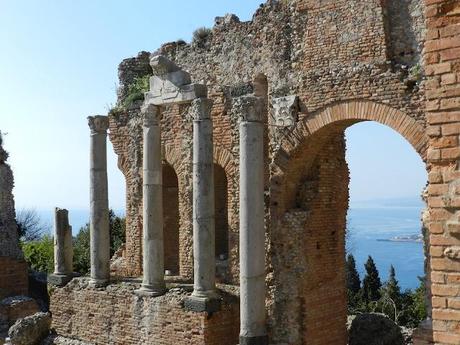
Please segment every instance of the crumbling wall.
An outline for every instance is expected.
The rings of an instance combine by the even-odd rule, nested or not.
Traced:
[[[397,1],[391,0],[386,0],[384,3],[385,28],[387,33],[388,55],[389,59],[394,63],[411,67],[421,63],[421,55],[423,47],[423,41],[425,36],[424,13],[424,6],[422,1],[418,0],[401,0]]]
[[[52,326],[60,335],[99,345],[136,345],[140,344],[169,345],[173,344],[182,345],[233,345],[238,343],[239,325],[239,311],[236,294],[222,292],[224,299],[221,311],[210,314],[186,311],[183,306],[183,300],[191,294],[184,288],[171,288],[166,295],[155,298],[137,296],[134,291],[140,285],[132,283],[115,284],[103,289],[95,289],[88,287],[88,280],[79,278],[74,280],[65,287],[55,289],[51,295],[51,312],[53,316]]]
[[[2,148],[2,138],[0,133],[0,299],[7,296],[26,294],[28,285],[27,276],[27,265],[23,258],[19,245],[13,194],[12,193],[14,182],[12,170],[6,162],[9,154]]]

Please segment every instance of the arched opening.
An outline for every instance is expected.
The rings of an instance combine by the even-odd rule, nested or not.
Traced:
[[[383,123],[402,133],[423,158],[426,141],[421,127],[408,116],[385,106],[364,102],[364,104],[349,104],[333,106],[303,121],[282,144],[280,152],[275,156],[270,189],[271,203],[270,207],[271,221],[271,260],[273,275],[269,275],[273,303],[270,307],[272,341],[278,343],[317,345],[322,344],[346,345],[348,339],[346,327],[347,315],[347,293],[345,272],[345,232],[347,225],[347,212],[349,205],[349,171],[345,156],[345,130],[356,123],[369,120]]]
[[[164,258],[165,270],[169,272],[171,275],[175,275],[179,274],[179,210],[178,187],[178,178],[173,168],[168,164],[163,164],[163,204],[164,226]]]
[[[226,260],[228,256],[228,193],[227,191],[228,187],[226,174],[224,169],[219,164],[214,164],[215,204],[215,256],[221,260]]]

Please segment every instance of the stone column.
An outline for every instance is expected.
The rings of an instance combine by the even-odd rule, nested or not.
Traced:
[[[214,195],[214,174],[213,151],[213,129],[210,115],[212,100],[205,98],[199,98],[192,101],[191,112],[193,119],[193,244],[194,266],[194,290],[191,297],[186,301],[186,305],[190,310],[213,312],[220,307],[215,288],[215,218]]]
[[[50,275],[48,280],[52,284],[60,286],[64,285],[73,278],[73,261],[72,234],[68,219],[68,211],[65,209],[55,208],[54,225],[54,273]]]
[[[108,190],[107,173],[107,140],[108,116],[89,116],[88,123],[91,130],[90,151],[90,243],[91,265],[91,284],[94,286],[106,285],[109,281],[110,271],[110,249],[109,226]]]
[[[143,282],[141,288],[138,293],[154,296],[158,296],[165,293],[164,270],[164,250],[163,227],[163,200],[161,140],[161,129],[160,125],[161,113],[158,106],[147,104],[141,109],[144,115],[143,140]]]
[[[264,218],[264,150],[263,146],[264,138],[263,107],[262,99],[252,96],[247,96],[236,99],[235,106],[240,118],[240,248],[240,345],[263,345],[268,344],[265,320],[265,241]]]

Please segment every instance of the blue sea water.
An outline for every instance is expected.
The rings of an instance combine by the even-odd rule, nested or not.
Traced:
[[[419,276],[424,276],[424,270],[423,265],[424,261],[423,242],[401,242],[377,241],[381,239],[390,239],[396,236],[416,235],[421,233],[421,218],[422,204],[413,206],[395,206],[377,205],[352,207],[348,213],[348,227],[347,250],[354,255],[359,273],[363,278],[364,272],[364,264],[370,254],[373,258],[379,271],[382,280],[387,279],[390,265],[395,266],[396,276],[402,289],[419,287]]]

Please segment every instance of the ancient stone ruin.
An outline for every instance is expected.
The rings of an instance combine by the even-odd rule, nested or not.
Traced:
[[[195,344],[200,345],[271,344],[346,345],[345,233],[349,177],[345,154],[344,129],[360,121],[375,121],[390,127],[403,136],[426,163],[429,176],[426,214],[427,281],[430,317],[417,329],[413,344],[460,344],[460,206],[459,171],[460,97],[460,2],[456,0],[319,0],[269,1],[258,9],[251,22],[240,22],[236,16],[217,17],[213,30],[188,45],[181,41],[164,44],[158,51],[123,60],[119,67],[120,88],[118,106],[107,115],[90,117],[91,163],[91,278],[76,278],[53,289],[51,297],[52,326],[59,335],[93,344]],[[109,255],[106,141],[108,130],[127,184],[127,243],[112,259]],[[141,78],[149,78],[150,86],[142,100],[130,95],[131,86]],[[4,256],[17,260],[13,247]],[[65,264],[59,264],[56,273],[65,274]]]

